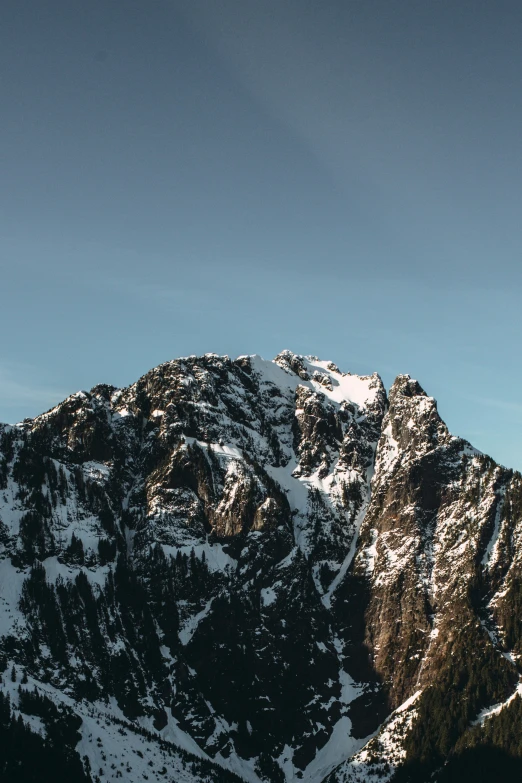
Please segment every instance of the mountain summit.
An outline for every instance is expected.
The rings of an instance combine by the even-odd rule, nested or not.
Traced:
[[[244,780],[250,783],[360,783],[477,780],[490,769],[519,779],[522,754],[522,538],[522,478],[449,433],[432,398],[409,376],[400,374],[387,394],[380,377],[343,373],[332,363],[283,351],[271,362],[256,356],[191,356],[162,364],[125,389],[102,385],[74,394],[50,411],[16,426],[0,425],[0,780],[11,781],[169,781],[179,783]]]

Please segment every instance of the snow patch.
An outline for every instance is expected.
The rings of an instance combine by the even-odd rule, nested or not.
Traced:
[[[212,597],[201,611],[187,620],[184,624],[178,635],[181,643],[184,647],[188,644],[202,619],[204,619],[210,612],[211,606],[214,599]]]
[[[262,603],[264,606],[268,606],[275,602],[277,598],[275,591],[270,587],[262,589],[260,594]]]

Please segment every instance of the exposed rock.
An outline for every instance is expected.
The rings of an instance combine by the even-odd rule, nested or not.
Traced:
[[[131,783],[149,774],[146,767],[127,770],[125,730],[162,752],[165,771],[153,773],[186,782],[229,779],[225,767],[250,781],[357,781],[437,779],[447,759],[455,759],[495,737],[500,752],[513,753],[511,742],[481,725],[483,711],[505,702],[513,720],[522,721],[515,698],[522,652],[522,546],[522,479],[450,434],[438,414],[436,403],[407,375],[398,376],[387,397],[380,377],[344,374],[332,363],[283,351],[272,363],[256,357],[193,356],[160,365],[125,390],[103,385],[75,394],[42,416],[0,430],[0,649],[6,662],[26,672],[31,685],[80,716],[81,752],[110,779],[111,767],[89,739],[95,712],[107,728],[106,742]],[[206,759],[183,773],[180,745]],[[505,724],[500,707],[491,719]]]

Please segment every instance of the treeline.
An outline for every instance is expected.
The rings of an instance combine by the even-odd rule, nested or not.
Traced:
[[[471,623],[462,622],[460,634],[447,658],[441,661],[435,684],[425,689],[416,706],[417,716],[405,743],[407,752],[406,765],[399,771],[394,779],[399,783],[411,782],[424,783],[437,769],[442,770],[448,758],[456,758],[466,745],[470,725],[483,708],[491,704],[502,702],[515,687],[517,675],[512,666],[492,648]]]
[[[124,549],[119,521],[114,509],[120,507],[117,496],[121,488],[115,489],[116,477],[111,475],[111,479],[104,484],[85,476],[82,464],[63,464],[48,455],[51,448],[46,439],[49,433],[37,431],[30,433],[20,431],[16,433],[20,445],[15,449],[15,438],[12,431],[0,433],[0,489],[6,485],[10,462],[12,479],[18,484],[18,498],[27,510],[20,519],[20,542],[16,552],[11,553],[18,565],[30,565],[36,557],[39,561],[56,554],[65,562],[96,565],[96,553],[84,553],[79,550],[78,539],[65,547],[57,537],[51,521],[57,509],[71,501],[78,504],[83,511],[98,518],[101,531],[113,547],[119,542]],[[106,562],[109,555],[105,545],[105,551],[98,554],[100,562]]]
[[[0,780],[4,783],[41,783],[46,780],[55,783],[91,783],[91,778],[74,748],[81,738],[79,731],[81,719],[65,707],[58,708],[52,701],[45,697],[22,689],[19,694],[20,702],[20,709],[29,715],[37,715],[42,721],[45,728],[45,737],[31,730],[24,722],[20,713],[16,716],[11,706],[9,696],[0,691]]]
[[[118,733],[123,736],[128,732],[144,737],[151,745],[156,745],[166,755],[180,759],[184,769],[188,767],[196,775],[201,776],[201,783],[238,783],[243,780],[234,773],[224,769],[206,759],[199,757],[164,739],[159,735],[135,723],[131,723],[112,715],[105,718],[105,725],[115,724],[119,726]],[[104,717],[93,709],[90,713],[91,717]],[[170,783],[176,783],[173,779]]]
[[[497,714],[485,720],[483,725],[477,725],[470,729],[462,736],[448,762],[440,773],[437,783],[455,783],[468,780],[478,783],[484,782],[490,783],[494,780],[505,780],[509,781],[522,780],[522,698],[518,695]]]
[[[42,645],[47,645],[51,653],[53,667],[58,666],[64,674],[69,676],[77,698],[92,700],[114,694],[120,707],[128,717],[135,718],[143,714],[142,700],[157,688],[164,688],[169,675],[160,647],[165,644],[174,656],[180,645],[178,635],[180,624],[176,601],[195,599],[207,593],[210,586],[209,572],[205,559],[196,558],[194,551],[167,558],[158,545],[142,565],[140,577],[124,554],[118,555],[114,570],[110,569],[104,586],[92,585],[85,571],[80,570],[74,579],[66,581],[59,576],[54,584],[47,582],[45,567],[36,560],[22,587],[20,608],[27,618],[30,630],[29,656],[34,665],[42,662],[40,654]],[[77,662],[73,677],[70,665],[70,657],[73,652]]]

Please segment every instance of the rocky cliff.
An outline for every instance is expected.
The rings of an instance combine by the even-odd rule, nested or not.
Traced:
[[[387,395],[378,375],[362,377],[341,372],[334,364],[284,351],[272,362],[251,355],[232,360],[212,354],[167,362],[124,390],[104,385],[74,395],[42,416],[0,429],[0,665],[4,671],[0,696],[0,765],[6,780],[33,780],[24,748],[30,747],[56,780],[195,781],[308,782],[465,780],[463,770],[520,769],[522,704],[518,662],[522,653],[522,479],[448,432],[435,403],[410,376],[399,376]]]

